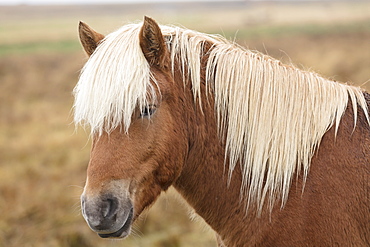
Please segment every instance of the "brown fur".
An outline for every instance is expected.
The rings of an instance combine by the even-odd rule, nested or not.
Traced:
[[[335,140],[333,129],[328,132],[323,139],[319,149],[312,161],[311,168],[303,194],[302,190],[302,180],[300,176],[293,183],[287,204],[282,210],[276,205],[271,213],[266,208],[261,217],[257,217],[251,209],[246,216],[243,204],[239,201],[240,171],[236,171],[229,187],[227,187],[227,177],[223,171],[222,147],[218,145],[210,145],[214,140],[208,136],[197,140],[197,144],[189,154],[189,161],[175,185],[180,192],[196,210],[220,236],[226,246],[368,246],[370,233],[369,200],[369,161],[370,142],[369,129],[363,115],[361,115],[361,120],[353,134],[353,119],[352,114],[349,109],[339,129],[338,135]],[[207,115],[203,120],[202,128],[208,128],[210,122]],[[363,145],[354,145],[354,143],[363,143]],[[212,166],[202,165],[203,164],[212,164]],[[216,170],[213,165],[220,168]]]
[[[91,56],[92,54],[95,50],[100,42],[104,39],[104,35],[98,33],[92,29],[86,24],[84,22],[80,21],[79,26],[79,34],[81,43],[84,48],[84,49],[88,56]]]
[[[140,44],[144,54],[150,65],[157,66],[161,68],[169,65],[168,51],[166,47],[164,39],[162,35],[158,36],[156,33],[161,32],[159,27],[154,20],[146,16],[140,34],[141,38],[140,40]]]
[[[195,210],[217,233],[219,246],[370,246],[369,180],[370,166],[370,130],[363,113],[359,111],[359,118],[354,132],[352,107],[348,106],[346,113],[343,117],[336,138],[333,127],[326,133],[312,161],[308,177],[302,193],[303,183],[301,174],[297,174],[289,193],[289,198],[284,208],[280,209],[278,201],[271,212],[266,207],[258,218],[253,207],[246,213],[245,204],[240,200],[241,170],[236,167],[229,185],[227,167],[224,163],[225,148],[218,136],[212,94],[203,98],[202,109],[193,101],[191,83],[184,83],[182,73],[176,69],[173,76],[170,70],[168,53],[164,45],[161,32],[153,20],[146,17],[141,35],[140,44],[149,63],[155,65],[152,71],[156,78],[161,92],[160,102],[156,102],[157,109],[154,115],[149,119],[139,117],[139,113],[135,113],[127,136],[118,129],[109,134],[94,138],[87,175],[88,179],[85,189],[85,196],[98,198],[105,194],[122,192],[107,189],[110,182],[120,180],[129,181],[129,194],[134,206],[135,218],[147,207],[152,204],[162,191],[173,185]],[[91,34],[81,42],[89,55],[94,48],[90,38],[92,32],[82,32]],[[206,44],[205,50],[212,48]],[[366,94],[367,103],[370,97]],[[201,90],[205,92],[205,84]]]

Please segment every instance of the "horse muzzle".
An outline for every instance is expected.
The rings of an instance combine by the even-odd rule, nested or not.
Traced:
[[[81,202],[82,212],[83,216],[91,229],[98,234],[101,238],[123,238],[129,235],[134,216],[134,212],[132,203],[130,199],[126,198],[120,198],[116,197],[111,194],[107,194],[96,197],[90,198],[83,194],[81,197]]]

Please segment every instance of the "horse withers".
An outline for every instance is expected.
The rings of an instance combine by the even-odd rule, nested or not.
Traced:
[[[91,229],[104,238],[124,238],[130,234],[131,226],[145,208],[153,204],[161,192],[173,186],[205,221],[214,229],[220,246],[369,246],[370,239],[369,186],[370,161],[369,95],[356,87],[325,79],[314,73],[303,71],[262,54],[245,49],[216,35],[209,35],[177,27],[159,26],[153,19],[146,17],[142,23],[126,25],[105,37],[81,22],[79,28],[81,43],[89,57],[74,91],[75,98],[74,111],[75,122],[89,127],[93,141],[85,188],[81,197],[83,215]]]

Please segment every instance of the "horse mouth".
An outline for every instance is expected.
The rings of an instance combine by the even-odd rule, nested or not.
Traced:
[[[133,220],[133,208],[131,208],[129,215],[122,227],[117,231],[112,233],[102,234],[104,233],[98,233],[98,235],[102,238],[124,238],[128,236],[130,232],[131,224]]]

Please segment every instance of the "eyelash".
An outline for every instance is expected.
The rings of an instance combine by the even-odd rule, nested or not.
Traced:
[[[140,117],[149,117],[153,115],[155,113],[156,109],[156,105],[147,105],[149,106],[145,106],[140,114]]]

